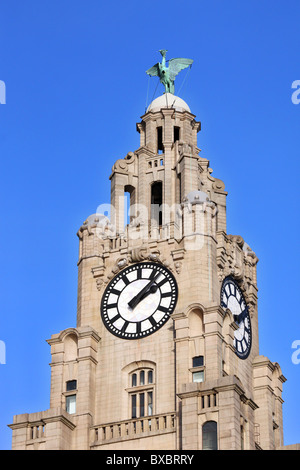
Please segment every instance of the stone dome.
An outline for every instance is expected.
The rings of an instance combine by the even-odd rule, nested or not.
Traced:
[[[103,214],[96,213],[91,215],[84,221],[83,226],[83,227],[92,226],[101,226],[106,225],[110,222],[108,217]]]
[[[209,201],[209,197],[208,194],[202,191],[198,190],[194,190],[194,191],[189,192],[186,197],[186,202],[188,202],[194,204],[201,203]]]
[[[178,97],[170,93],[164,93],[164,94],[153,100],[150,104],[147,109],[147,112],[151,111],[156,112],[154,111],[158,111],[162,108],[173,108],[181,112],[186,111],[191,112],[189,107],[185,101]]]

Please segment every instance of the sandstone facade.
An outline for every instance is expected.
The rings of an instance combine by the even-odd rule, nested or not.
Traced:
[[[259,353],[256,267],[258,258],[241,236],[228,234],[226,227],[226,193],[224,182],[213,176],[208,160],[200,156],[197,139],[201,126],[186,104],[172,95],[164,95],[153,102],[137,126],[140,137],[140,148],[115,162],[110,176],[112,209],[110,219],[100,213],[88,217],[79,230],[78,291],[77,326],[53,335],[48,341],[51,348],[51,394],[49,410],[15,416],[11,427],[13,431],[12,449],[106,449],[161,449],[194,450],[206,448],[229,449],[275,449],[283,446],[282,403],[282,385],[285,381],[279,365]],[[178,301],[170,319],[153,334],[134,340],[123,339],[111,333],[103,324],[100,312],[101,300],[109,282],[125,268],[148,260],[165,267],[175,276],[178,287]],[[236,281],[242,292],[249,310],[252,330],[250,354],[244,359],[239,358],[234,347],[235,333],[238,327],[232,311],[221,306],[220,295],[223,280],[229,276]],[[130,214],[128,222],[124,215],[124,191],[130,196]],[[153,203],[162,207],[159,213],[153,213]]]

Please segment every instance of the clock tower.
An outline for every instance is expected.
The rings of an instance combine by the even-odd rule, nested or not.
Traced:
[[[24,449],[165,450],[230,449],[234,450],[275,449],[283,445],[282,405],[282,385],[285,379],[277,362],[273,362],[259,353],[256,269],[258,258],[241,236],[227,233],[226,220],[226,193],[224,183],[214,176],[208,160],[202,156],[196,139],[201,126],[185,101],[167,91],[152,102],[136,126],[140,136],[140,147],[114,163],[111,174],[111,202],[99,207],[96,213],[88,217],[79,229],[78,292],[77,325],[50,337],[48,342],[51,347],[51,393],[49,410],[37,413],[17,415],[10,426],[13,430],[13,449]]]

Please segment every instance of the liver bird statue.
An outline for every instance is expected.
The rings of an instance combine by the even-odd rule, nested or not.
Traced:
[[[165,87],[165,92],[168,93],[174,94],[175,87],[174,84],[175,78],[180,71],[192,65],[193,61],[192,59],[182,58],[176,58],[166,61],[166,56],[167,50],[160,50],[162,57],[162,62],[156,64],[145,72],[150,76],[158,76],[161,82]],[[166,62],[169,62],[167,67]]]

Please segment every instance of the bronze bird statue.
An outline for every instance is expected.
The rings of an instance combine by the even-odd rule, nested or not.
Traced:
[[[192,59],[182,58],[176,58],[166,61],[166,56],[167,50],[159,50],[162,56],[162,62],[156,64],[145,72],[150,76],[158,76],[161,82],[165,87],[165,92],[168,93],[174,94],[175,87],[174,84],[175,78],[180,71],[192,65],[193,61]],[[166,62],[169,62],[167,67]]]

